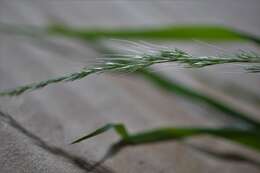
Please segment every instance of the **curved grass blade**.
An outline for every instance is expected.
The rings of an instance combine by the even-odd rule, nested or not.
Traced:
[[[151,130],[137,133],[133,134],[129,134],[123,124],[108,124],[93,132],[78,139],[72,142],[73,144],[78,143],[95,136],[105,132],[111,129],[114,129],[121,139],[122,142],[126,144],[133,145],[149,143],[160,142],[168,140],[178,140],[190,137],[201,135],[209,135],[226,139],[248,147],[256,150],[260,153],[260,133],[255,129],[251,129],[229,128],[199,128],[195,127],[191,128],[174,128],[176,127],[160,128]]]
[[[196,39],[206,41],[234,41],[249,40],[254,42],[260,45],[260,38],[251,34],[234,29],[229,27],[214,25],[206,25],[200,24],[202,25],[181,25],[169,26],[154,28],[124,29],[117,30],[117,29],[90,29],[80,28],[78,29],[63,25],[52,25],[47,28],[49,34],[60,35],[65,36],[76,37],[82,39],[89,40],[93,40],[103,38],[116,38],[125,39],[160,40],[187,40]]]
[[[192,89],[173,81],[171,78],[171,80],[160,74],[160,75],[147,69],[139,69],[138,73],[154,84],[170,92],[184,96],[190,99],[192,99],[198,101],[203,102],[213,107],[231,117],[239,120],[242,122],[246,123],[246,125],[253,126],[257,128],[260,128],[260,122],[241,112],[234,109],[234,108],[230,107],[225,103],[221,101],[219,101],[209,96],[202,93],[200,93]]]
[[[19,34],[30,36],[58,35],[62,36],[73,37],[86,40],[91,41],[102,38],[114,38],[127,39],[150,40],[186,40],[188,41],[193,39],[205,41],[238,41],[249,40],[256,43],[256,44],[260,44],[260,39],[258,36],[245,32],[229,27],[217,25],[209,25],[205,24],[189,25],[190,24],[183,25],[179,25],[167,26],[155,28],[136,28],[128,29],[130,28],[120,29],[107,29],[95,28],[91,29],[85,28],[76,28],[60,24],[49,25],[45,29],[44,27],[13,25],[12,24],[0,23],[0,32]]]
[[[250,73],[259,73],[260,71],[260,65],[254,65],[256,66],[252,66],[245,69]]]
[[[205,148],[201,146],[196,145],[187,143],[181,143],[187,145],[187,147],[191,147],[193,149],[203,154],[205,154],[212,157],[226,161],[241,162],[251,164],[255,166],[260,168],[260,162],[245,155],[239,153],[229,152],[225,152],[217,151]],[[124,148],[130,145],[134,145],[131,143],[125,141],[128,139],[124,138],[124,140],[121,139],[120,141],[113,144],[109,148],[105,154],[93,167],[96,167],[100,165],[106,161],[108,159],[114,156],[118,153]],[[77,142],[74,142],[74,144],[82,141],[89,138],[89,135],[79,138]],[[104,126],[107,130],[111,129],[113,125],[115,125],[116,127],[117,124],[109,124]],[[108,129],[105,127],[109,127],[109,129]],[[99,129],[103,129],[102,127]],[[113,129],[116,130],[116,128]],[[94,133],[93,131],[92,135]],[[178,140],[177,137],[176,140]]]
[[[108,124],[104,126],[85,136],[76,140],[71,143],[72,144],[78,143],[89,138],[96,136],[105,132],[113,128],[117,133],[118,135],[119,133],[120,137],[125,139],[128,138],[128,133],[126,129],[123,124]]]

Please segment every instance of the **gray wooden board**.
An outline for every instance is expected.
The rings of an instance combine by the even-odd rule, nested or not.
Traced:
[[[29,93],[17,98],[0,98],[0,107],[4,112],[8,112],[13,119],[0,115],[0,173],[11,173],[84,172],[89,170],[94,162],[100,160],[112,143],[119,138],[112,131],[85,142],[75,145],[68,145],[72,140],[109,122],[120,122],[125,123],[131,132],[167,125],[184,126],[197,125],[216,125],[223,124],[222,120],[215,117],[219,113],[176,95],[171,95],[153,86],[141,78],[128,74],[100,74],[90,76],[83,80],[70,83],[53,85],[42,90]],[[238,1],[227,0],[215,1],[170,1],[166,0],[154,1],[92,0],[49,0],[43,1],[23,0],[0,0],[0,22],[43,26],[54,21],[59,21],[74,26],[115,28],[122,27],[155,26],[166,25],[178,23],[209,23],[229,25],[259,35],[260,23],[259,18],[260,4],[258,0]],[[76,40],[60,39],[48,39],[53,43],[58,44],[56,48],[40,41],[20,36],[11,36],[0,32],[0,89],[10,88],[27,83],[41,80],[78,70],[92,59],[98,57],[97,53]],[[155,172],[175,173],[196,172],[242,172],[259,172],[258,168],[246,163],[227,162],[206,155],[188,147],[182,143],[170,142],[159,143],[125,148],[115,156],[105,161],[103,165],[98,168],[95,172]],[[259,87],[260,79],[258,74],[243,74],[241,66],[219,66],[198,70],[189,70],[174,66],[166,65],[159,65],[152,68],[175,80],[201,90],[228,102],[239,109],[247,111],[259,119],[260,105],[252,98],[241,99],[239,95],[230,93],[230,88],[242,87],[249,90],[256,96],[260,97]],[[234,144],[206,137],[196,140],[188,141],[223,151],[238,152],[246,154],[251,158],[259,159],[259,155]],[[182,48],[196,54],[207,54],[220,53],[216,48],[195,41],[191,43],[159,43],[172,47]],[[229,51],[233,51],[239,48],[260,51],[253,43],[226,43],[214,45]]]

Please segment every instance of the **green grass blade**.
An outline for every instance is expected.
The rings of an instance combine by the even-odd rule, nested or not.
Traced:
[[[108,124],[87,135],[80,138],[71,143],[78,143],[95,136],[105,132],[111,129],[114,129],[121,139],[121,141],[127,144],[133,145],[149,143],[160,142],[168,140],[179,140],[185,138],[201,135],[209,135],[226,139],[248,147],[256,150],[260,152],[260,132],[255,129],[250,129],[228,128],[195,128],[197,127],[191,128],[174,128],[176,127],[160,128],[151,130],[137,133],[133,134],[129,134],[123,124]],[[124,128],[123,133],[121,132]]]
[[[204,41],[238,41],[249,40],[256,43],[256,44],[260,44],[260,37],[243,31],[242,31],[229,27],[217,25],[203,24],[192,24],[194,25],[187,24],[182,25],[178,24],[154,28],[149,27],[139,28],[125,28],[115,29],[93,28],[77,28],[59,24],[50,25],[46,27],[29,26],[23,25],[17,25],[2,23],[0,23],[0,32],[12,34],[19,34],[29,36],[36,36],[57,35],[77,38],[82,39],[89,41],[98,39],[103,38],[116,38],[127,39],[150,40],[185,40],[189,41],[193,39],[196,39]]]
[[[72,144],[78,143],[89,138],[96,136],[105,132],[111,129],[114,129],[122,138],[126,139],[128,137],[128,133],[123,124],[108,124],[104,126],[85,136],[83,136],[83,137],[76,140],[71,143]]]
[[[49,34],[66,36],[75,37],[82,39],[89,40],[93,40],[103,38],[118,38],[125,39],[160,40],[187,40],[196,39],[208,41],[233,41],[250,40],[260,45],[260,40],[257,36],[231,28],[223,26],[211,25],[206,25],[200,24],[202,25],[180,25],[160,27],[156,28],[122,29],[87,29],[81,28],[77,29],[63,25],[52,25],[47,28]]]
[[[260,122],[254,119],[250,118],[251,117],[229,106],[225,103],[221,101],[219,101],[207,95],[194,90],[190,88],[173,81],[173,80],[168,79],[164,76],[160,74],[160,75],[147,69],[141,69],[137,72],[141,75],[154,84],[159,87],[163,88],[163,89],[173,93],[178,94],[197,101],[203,102],[226,114],[226,115],[239,120],[246,123],[247,125],[251,126],[251,125],[255,127],[260,128]]]
[[[227,128],[194,128],[160,128],[162,129],[158,129],[145,132],[132,135],[130,141],[134,143],[135,144],[139,144],[155,142],[174,139],[180,139],[194,136],[203,135],[205,134],[226,139],[246,146],[252,149],[254,149],[260,151],[260,134],[255,130],[246,130]]]

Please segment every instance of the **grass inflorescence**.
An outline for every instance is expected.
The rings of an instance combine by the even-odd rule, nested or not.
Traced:
[[[98,63],[94,66],[89,68],[85,67],[81,71],[73,73],[63,76],[47,80],[26,85],[9,90],[0,92],[0,96],[17,96],[27,91],[31,91],[39,89],[54,83],[65,82],[73,81],[81,79],[91,74],[103,72],[109,72],[118,71],[131,72],[143,69],[154,64],[172,62],[176,62],[187,65],[185,67],[190,67],[199,68],[211,65],[221,64],[228,63],[260,63],[260,57],[257,53],[252,53],[244,52],[228,56],[200,56],[202,57],[193,56],[181,50],[177,49],[172,50],[160,50],[155,53],[151,54],[147,54],[119,55],[109,55],[109,57],[105,57],[102,61]]]

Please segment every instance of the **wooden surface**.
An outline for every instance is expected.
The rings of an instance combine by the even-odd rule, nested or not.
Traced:
[[[133,75],[101,74],[90,76],[83,80],[70,83],[53,85],[42,90],[29,93],[17,98],[0,98],[0,109],[9,115],[0,115],[0,173],[41,173],[88,172],[94,162],[98,161],[104,156],[110,145],[118,139],[112,131],[85,142],[75,145],[68,145],[72,140],[109,122],[120,122],[125,123],[131,132],[167,125],[181,126],[198,125],[213,125],[223,124],[223,119],[216,118],[220,113],[212,110],[204,105],[195,103],[176,95],[164,92],[141,78]],[[20,24],[30,24],[42,26],[54,21],[59,21],[73,26],[118,28],[123,27],[156,26],[180,23],[208,23],[229,25],[245,31],[260,35],[260,22],[259,18],[260,4],[258,0],[238,1],[225,0],[217,1],[193,1],[189,0],[181,1],[132,1],[92,0],[49,0],[43,1],[23,0],[0,0],[0,22]],[[19,85],[50,78],[62,74],[76,71],[86,64],[90,59],[97,58],[98,54],[78,41],[58,38],[47,40],[59,46],[55,48],[45,42],[20,36],[11,36],[0,32],[0,89],[12,88]],[[221,172],[225,173],[246,172],[255,173],[260,172],[258,168],[247,163],[226,162],[203,154],[181,143],[171,142],[159,143],[125,148],[115,156],[107,160],[93,172],[132,172],[152,173]],[[203,91],[225,101],[241,110],[249,112],[255,117],[260,118],[260,103],[255,97],[260,97],[260,79],[259,74],[246,74],[242,72],[241,66],[219,66],[198,70],[189,70],[174,66],[166,65],[152,67],[157,71],[163,73],[175,80]],[[253,158],[259,159],[258,155],[239,146],[226,142],[206,137],[191,142],[223,151],[238,152],[244,153]],[[212,54],[222,52],[216,48],[194,41],[190,43],[160,43],[173,47],[181,48],[196,54]],[[239,48],[260,51],[253,43],[226,43],[216,45],[228,51],[233,51]],[[238,88],[250,89],[252,97],[246,97],[244,92],[235,92]]]

